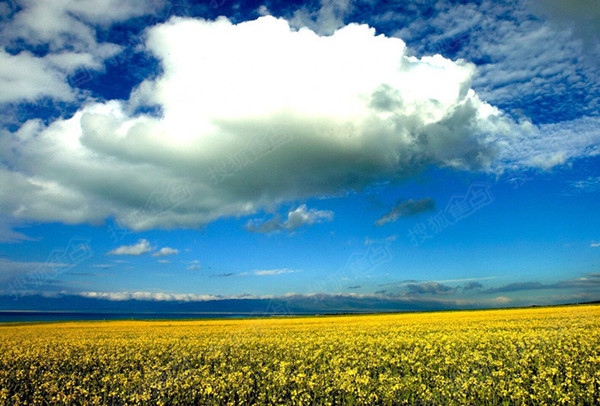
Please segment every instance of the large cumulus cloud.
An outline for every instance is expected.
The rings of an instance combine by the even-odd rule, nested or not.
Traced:
[[[14,133],[5,132],[0,139],[0,182],[11,187],[0,190],[0,209],[14,218],[73,223],[100,223],[110,216],[132,229],[196,227],[224,216],[243,216],[274,207],[283,202],[356,190],[380,179],[402,180],[431,164],[468,170],[492,170],[498,157],[498,139],[525,133],[530,127],[514,123],[495,108],[480,100],[471,87],[475,66],[463,61],[451,61],[438,56],[418,58],[407,55],[403,41],[377,34],[369,26],[350,24],[325,37],[306,28],[293,30],[285,20],[268,16],[235,25],[223,17],[215,21],[175,18],[149,29],[145,47],[160,60],[161,74],[142,83],[127,100],[85,104],[72,118],[58,120],[47,126],[33,119]],[[160,114],[143,114],[139,111],[154,111]]]

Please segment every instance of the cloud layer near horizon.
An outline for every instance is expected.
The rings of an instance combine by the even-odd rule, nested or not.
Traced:
[[[501,160],[548,167],[565,161],[570,155],[541,156],[541,163],[512,152],[512,139],[535,151],[536,130],[528,123],[518,124],[478,98],[470,86],[475,70],[473,65],[436,56],[419,58],[408,56],[403,41],[377,34],[366,25],[349,24],[329,36],[320,36],[308,29],[292,30],[287,21],[268,16],[235,25],[223,17],[215,21],[175,18],[148,30],[146,46],[163,67],[158,77],[145,80],[132,94],[130,100],[87,103],[71,118],[58,120],[45,127],[40,120],[30,120],[14,133],[5,132],[0,139],[0,183],[8,187],[0,191],[0,211],[22,220],[101,223],[112,216],[124,227],[135,229],[196,227],[226,216],[245,216],[287,201],[358,190],[380,179],[404,180],[429,165],[469,170],[497,169]],[[148,108],[161,112],[160,116],[135,113]]]

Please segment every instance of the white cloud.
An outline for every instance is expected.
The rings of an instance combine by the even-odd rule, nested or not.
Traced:
[[[3,27],[2,34],[5,39],[22,39],[31,44],[49,44],[51,51],[69,48],[79,51],[97,47],[95,29],[92,24],[106,25],[111,23],[123,21],[127,19],[157,12],[164,5],[164,1],[158,0],[139,2],[124,2],[116,0],[58,0],[54,1],[34,0],[19,0],[21,9],[14,17],[10,23]]]
[[[121,246],[107,253],[107,255],[127,255],[138,256],[152,251],[152,248],[149,242],[145,239],[140,239],[136,244],[127,246]]]
[[[248,231],[255,232],[267,233],[279,231],[293,231],[305,225],[312,225],[314,224],[333,220],[334,214],[332,211],[324,210],[308,209],[306,205],[302,205],[297,208],[289,212],[286,221],[281,221],[277,216],[267,221],[251,220],[247,223],[246,228]]]
[[[257,270],[250,273],[257,276],[271,276],[284,274],[300,272],[296,270],[285,269],[287,268],[283,268],[281,269],[261,270]]]
[[[217,300],[221,297],[212,295],[204,295],[180,293],[151,292],[145,291],[139,291],[131,292],[127,291],[107,292],[88,291],[86,292],[81,292],[79,295],[87,298],[102,299],[114,301],[139,300],[152,301],[185,301],[183,302],[198,301]]]
[[[173,248],[167,247],[163,247],[158,251],[152,254],[153,257],[160,257],[165,256],[174,255],[179,253],[179,250]]]
[[[264,17],[235,25],[224,18],[213,21],[175,18],[148,30],[147,48],[159,58],[163,71],[159,77],[144,82],[133,92],[130,100],[86,104],[71,118],[58,120],[46,127],[36,120],[28,121],[15,134],[4,131],[0,139],[0,181],[9,187],[0,191],[0,208],[17,219],[49,221],[101,223],[112,215],[121,224],[137,230],[199,226],[225,216],[244,216],[294,200],[359,190],[376,181],[406,179],[429,165],[486,170],[507,162],[528,163],[515,143],[527,143],[535,128],[527,123],[517,124],[483,101],[470,88],[475,66],[463,61],[450,61],[439,56],[419,58],[406,55],[405,43],[396,38],[387,38],[364,25],[351,24],[324,38],[307,29],[292,30],[286,20]],[[330,220],[334,213],[310,210],[303,206],[289,213],[286,221],[273,220],[268,226],[290,231],[304,224]],[[131,114],[138,106],[160,106],[161,117]],[[150,210],[147,205],[155,195],[160,197]],[[186,186],[173,189],[174,181]]]
[[[17,55],[11,55],[0,48],[0,85],[2,89],[0,93],[0,103],[24,101],[33,101],[43,96],[47,96],[59,100],[65,100],[69,101],[74,99],[74,93],[66,80],[66,74],[59,71],[56,66],[52,66],[47,59],[34,56],[28,52],[22,52]]]
[[[499,296],[492,299],[490,299],[490,303],[498,305],[505,305],[511,302],[513,300],[508,297],[504,296]]]
[[[600,242],[596,242],[592,241],[590,244],[590,247],[594,248],[599,247],[600,247]]]
[[[33,102],[43,97],[48,97],[56,100],[74,102],[77,98],[84,99],[86,94],[76,89],[77,80],[69,81],[78,70],[86,70],[86,75],[91,75],[91,71],[104,70],[103,62],[121,51],[123,47],[110,43],[97,43],[97,25],[105,25],[156,12],[164,5],[164,1],[158,0],[139,2],[123,2],[115,0],[93,0],[89,1],[71,0],[46,1],[42,0],[20,0],[19,4],[20,10],[9,20],[0,23],[0,103]],[[26,50],[15,54],[6,52],[8,48],[21,49],[24,44],[38,48],[47,46],[48,50],[45,54],[36,56]]]
[[[272,276],[286,274],[301,272],[301,270],[295,270],[284,268],[276,268],[278,269],[273,269],[259,270],[249,271],[238,273],[223,273],[216,276],[222,277],[243,276],[241,277],[254,276]]]

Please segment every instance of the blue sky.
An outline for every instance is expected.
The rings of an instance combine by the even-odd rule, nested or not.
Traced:
[[[0,5],[0,295],[17,301],[25,297],[80,297],[108,301],[198,301],[248,298],[309,300],[326,296],[342,300],[394,303],[397,309],[417,303],[441,307],[492,307],[591,301],[600,299],[600,217],[597,212],[600,189],[600,9],[595,1],[520,0],[463,2],[419,1],[401,3],[339,0],[304,3],[218,0],[207,2],[153,0],[148,2],[11,0]]]

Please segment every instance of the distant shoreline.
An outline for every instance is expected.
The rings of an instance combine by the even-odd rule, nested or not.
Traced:
[[[162,312],[140,311],[88,311],[66,310],[0,310],[0,325],[19,323],[69,322],[86,321],[107,321],[130,320],[150,321],[169,320],[186,320],[245,319],[279,317],[310,317],[327,316],[397,314],[408,313],[412,314],[463,311],[472,311],[499,310],[560,307],[567,306],[600,305],[600,301],[590,301],[592,302],[572,303],[549,305],[537,305],[518,307],[470,309],[456,309],[393,311],[354,311],[342,310],[336,311],[283,313],[269,312],[232,312],[228,311],[218,312],[172,312],[166,311]]]
[[[262,317],[275,316],[284,316],[287,314],[271,314],[259,315],[251,313],[221,312],[129,312],[125,311],[121,312],[100,312],[78,311],[59,311],[10,310],[6,311],[0,311],[0,323],[29,322],[35,323],[40,322],[71,321],[91,321],[114,320],[175,320],[198,319],[217,319]]]

